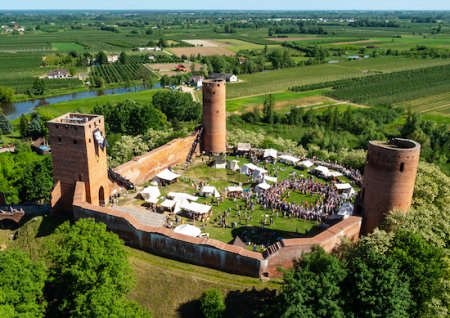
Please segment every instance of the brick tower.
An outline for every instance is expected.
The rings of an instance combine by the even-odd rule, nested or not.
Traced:
[[[406,214],[411,205],[421,148],[417,142],[411,140],[395,138],[388,142],[383,142],[373,141],[369,142],[366,164],[364,170],[363,184],[360,195],[363,206],[363,217],[361,233],[365,235],[369,234],[385,220],[385,215],[394,209],[402,210]]]
[[[53,173],[55,185],[52,193],[51,204],[53,213],[70,213],[72,209],[73,196],[76,182],[80,181],[85,182],[86,188],[86,196],[87,202],[97,205],[103,204],[109,199],[109,184],[108,177],[105,133],[103,116],[69,113],[48,122],[49,138],[51,146]]]
[[[226,152],[227,148],[226,131],[226,84],[224,80],[205,80],[203,83],[203,129],[202,150],[208,153],[217,155]]]

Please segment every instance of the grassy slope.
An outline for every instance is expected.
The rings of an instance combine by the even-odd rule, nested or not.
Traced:
[[[117,95],[107,95],[96,97],[54,104],[37,108],[40,113],[44,113],[54,117],[73,111],[78,110],[83,113],[90,113],[94,106],[98,104],[117,103],[129,99],[142,103],[148,103],[151,101],[152,97],[159,90],[150,90],[148,91],[142,91],[138,92],[128,93]]]
[[[136,287],[129,293],[129,298],[150,309],[155,317],[194,317],[198,316],[196,301],[204,290],[211,288],[218,288],[228,295],[227,300],[228,304],[228,317],[239,317],[242,312],[249,310],[248,305],[255,304],[259,301],[253,298],[248,302],[241,302],[236,299],[241,296],[258,295],[265,288],[272,290],[279,286],[279,281],[272,281],[268,283],[261,283],[258,279],[230,274],[207,268],[184,263],[160,257],[132,248],[126,247],[128,258],[136,278]],[[0,248],[18,248],[23,250],[36,260],[46,260],[46,254],[43,242],[52,238],[51,234],[65,219],[47,216],[48,217],[37,217],[30,220],[17,230],[0,230]],[[12,241],[8,237],[18,231],[16,240]],[[251,292],[254,287],[258,291]]]
[[[267,93],[284,91],[290,87],[298,85],[303,85],[322,82],[367,75],[371,72],[389,72],[447,64],[450,62],[443,60],[422,60],[416,59],[383,57],[383,58],[370,59],[359,61],[352,61],[335,64],[328,64],[316,65],[305,67],[298,67],[240,76],[242,82],[228,85],[227,90],[227,98],[236,98],[263,94]]]

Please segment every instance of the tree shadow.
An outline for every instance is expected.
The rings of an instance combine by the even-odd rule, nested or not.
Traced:
[[[241,318],[239,317],[245,318],[260,317],[263,312],[265,317],[270,313],[270,309],[274,302],[276,295],[276,290],[267,288],[259,290],[253,288],[251,289],[231,291],[225,296],[226,309],[224,317]]]
[[[36,234],[36,238],[44,237],[53,234],[56,229],[62,224],[67,221],[71,221],[71,219],[67,217],[52,215],[48,214],[43,216],[43,219],[38,229]]]
[[[202,317],[202,315],[200,311],[200,303],[199,299],[195,299],[197,300],[192,300],[188,302],[182,304],[178,307],[177,312],[179,317],[182,318],[187,318]]]

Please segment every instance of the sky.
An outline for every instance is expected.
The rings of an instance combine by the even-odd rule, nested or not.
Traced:
[[[75,9],[79,10],[88,9],[119,10],[180,10],[184,9],[195,10],[218,10],[222,9],[229,10],[450,10],[450,0],[348,0],[225,0],[214,1],[208,0],[99,0],[15,0],[0,0],[0,10],[44,10]]]

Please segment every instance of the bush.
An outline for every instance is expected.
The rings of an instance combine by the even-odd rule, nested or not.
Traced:
[[[204,292],[201,297],[200,302],[200,309],[202,313],[205,318],[217,318],[222,316],[225,310],[225,305],[222,294],[219,290],[215,289],[211,289]]]

